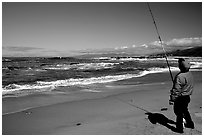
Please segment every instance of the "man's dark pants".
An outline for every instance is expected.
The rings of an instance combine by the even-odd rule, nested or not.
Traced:
[[[183,117],[186,121],[186,125],[189,125],[190,127],[194,127],[194,124],[191,118],[190,114],[188,110],[188,105],[190,101],[190,96],[180,96],[175,100],[174,105],[174,112],[176,115],[177,116],[176,121],[176,125],[177,129],[182,130],[183,130]]]

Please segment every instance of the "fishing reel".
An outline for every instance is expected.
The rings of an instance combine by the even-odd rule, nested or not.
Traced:
[[[174,89],[171,89],[170,92],[169,105],[173,105],[176,100],[179,96],[179,95],[175,93]]]
[[[169,100],[169,105],[174,105],[174,100],[175,102],[173,95],[170,95]]]

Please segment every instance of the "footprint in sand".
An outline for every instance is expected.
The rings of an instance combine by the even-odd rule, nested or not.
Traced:
[[[80,123],[75,124],[78,126],[79,126],[82,124]]]
[[[27,115],[29,115],[33,113],[30,111],[22,111]]]
[[[160,109],[162,110],[160,111],[167,111],[169,109],[165,107]]]

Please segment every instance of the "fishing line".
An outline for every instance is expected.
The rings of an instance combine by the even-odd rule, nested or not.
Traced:
[[[166,60],[169,71],[171,77],[172,83],[173,81],[173,77],[170,67],[170,65],[169,65],[167,57],[166,52],[163,45],[162,40],[157,27],[156,22],[154,18],[153,14],[150,7],[149,3],[147,3],[149,11],[150,11],[151,16],[153,20],[154,25],[156,29],[157,34],[162,48],[165,56],[164,56]]]
[[[133,107],[144,111],[148,113],[152,113],[147,110],[141,107],[137,106],[133,104],[120,99],[115,97],[115,99],[120,101],[126,104],[133,106]]]

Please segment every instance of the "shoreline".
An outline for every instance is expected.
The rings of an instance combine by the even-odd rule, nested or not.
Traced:
[[[144,111],[137,109],[127,103],[129,103],[141,107],[153,113],[159,113],[164,115],[170,119],[175,120],[175,116],[173,112],[172,107],[168,105],[168,92],[171,86],[171,82],[166,81],[165,84],[158,84],[153,85],[139,86],[135,89],[134,86],[130,86],[126,85],[122,88],[114,89],[114,88],[110,90],[117,90],[118,94],[114,94],[110,95],[110,93],[98,98],[91,98],[77,101],[69,102],[64,102],[47,106],[37,108],[27,109],[27,110],[11,114],[3,115],[2,118],[2,129],[3,134],[67,134],[72,135],[76,134],[80,135],[87,134],[103,135],[112,134],[156,134],[178,134],[163,126],[157,124],[153,124],[148,120],[147,116]],[[197,113],[201,113],[202,101],[202,96],[200,96],[202,93],[202,76],[198,73],[193,73],[196,74],[196,85],[195,89],[197,92],[192,96],[192,100],[189,106],[189,109],[196,124],[196,130],[190,130],[186,129],[183,131],[187,134],[202,134],[202,118],[196,116]],[[163,75],[160,80],[165,79],[167,74]],[[167,108],[167,111],[161,111],[162,108]],[[21,127],[18,127],[18,123],[22,125]],[[154,77],[154,75],[150,75],[150,77]],[[127,92],[122,91],[127,89]],[[145,81],[145,77],[143,80]]]
[[[116,89],[119,88],[125,88],[123,87],[128,86],[128,88],[135,88],[143,86],[147,86],[162,85],[166,83],[153,83],[149,84],[145,83],[147,84],[135,85],[126,85],[118,86],[120,85],[116,86],[107,86],[109,89],[110,87],[109,91],[111,92],[107,93],[99,93],[104,95],[99,96],[95,96],[88,98],[85,97],[84,99],[82,98],[78,99],[71,101],[73,100],[59,102],[55,102],[50,104],[30,107],[25,108],[21,109],[15,111],[7,112],[2,113],[2,116],[13,114],[29,110],[33,109],[37,109],[41,107],[46,107],[55,105],[59,104],[68,103],[81,101],[94,99],[98,99],[107,97],[121,94],[127,94],[122,92],[120,93],[112,93],[115,91],[111,91],[112,89],[110,88],[114,88],[114,90]],[[133,91],[129,91],[127,92],[131,92]],[[91,92],[90,94],[92,94]]]
[[[101,84],[96,84],[93,86],[88,86],[84,89],[80,88],[67,88],[63,89],[65,92],[56,91],[46,93],[33,94],[25,96],[17,97],[12,97],[2,98],[2,114],[4,115],[11,114],[23,111],[29,109],[52,105],[60,103],[64,103],[68,102],[77,101],[93,98],[99,98],[116,94],[122,93],[123,91],[119,92],[115,92],[115,89],[128,87],[132,86],[132,88],[137,88],[138,86],[142,86],[158,84],[164,84],[165,82],[169,82],[170,78],[168,72],[162,72],[158,73],[153,73],[140,77],[136,77],[128,79],[112,82]],[[156,75],[161,75],[161,79],[157,79]],[[173,72],[173,74],[175,73],[177,72]]]

